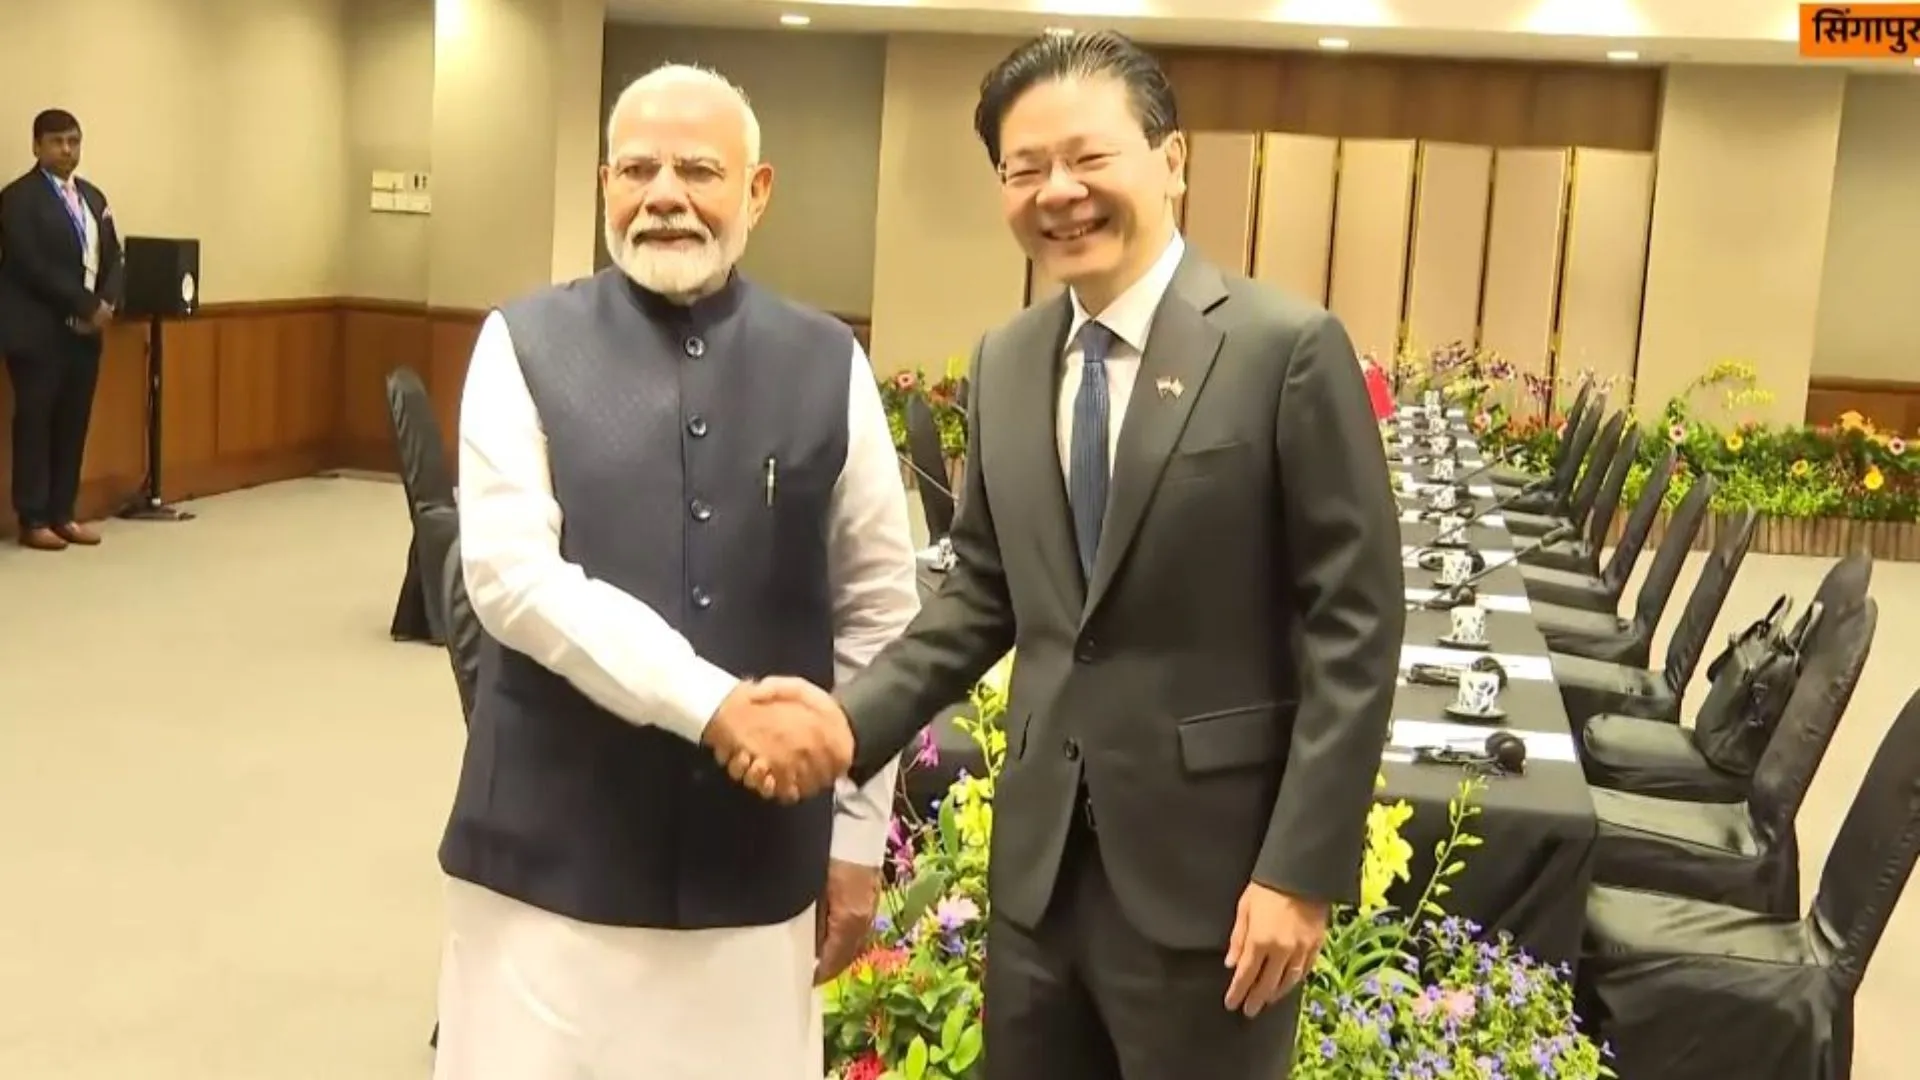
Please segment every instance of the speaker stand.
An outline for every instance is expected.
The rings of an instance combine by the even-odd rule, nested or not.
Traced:
[[[164,337],[162,316],[152,314],[149,318],[147,357],[148,362],[147,427],[147,469],[141,492],[119,511],[117,517],[128,520],[163,522],[192,521],[196,515],[165,503],[161,497],[162,459],[163,370]]]

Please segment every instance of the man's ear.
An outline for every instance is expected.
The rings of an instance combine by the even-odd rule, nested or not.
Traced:
[[[765,212],[770,201],[775,175],[773,167],[769,164],[763,162],[754,167],[748,179],[748,217],[750,226],[757,226]]]
[[[1171,198],[1176,200],[1185,195],[1187,191],[1186,171],[1188,159],[1188,146],[1183,132],[1175,131],[1167,136],[1162,145],[1161,149],[1172,177],[1169,193]]]

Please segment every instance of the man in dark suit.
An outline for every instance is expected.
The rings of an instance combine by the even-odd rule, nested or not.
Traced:
[[[1121,35],[1099,33],[1040,39],[1019,48],[985,79],[976,116],[1014,235],[1042,269],[1069,288],[985,336],[973,359],[968,470],[952,541],[958,564],[909,629],[837,695],[855,737],[855,778],[891,762],[918,730],[1017,644],[1006,726],[1009,752],[996,790],[986,996],[988,1076],[996,1080],[1274,1080],[1289,1072],[1302,981],[1317,956],[1332,904],[1356,899],[1369,805],[1387,737],[1405,615],[1398,527],[1383,452],[1359,364],[1341,324],[1322,308],[1220,270],[1183,246],[1175,221],[1187,154],[1170,85],[1154,61]],[[789,796],[817,781],[818,766],[746,745],[730,754],[730,772],[764,794]],[[835,700],[797,680],[766,680],[759,692],[832,708]]]
[[[51,551],[101,542],[98,533],[77,521],[76,502],[85,443],[99,371],[103,329],[111,322],[121,287],[120,243],[106,198],[96,186],[77,176],[82,136],[77,118],[62,110],[47,110],[33,120],[34,167],[0,191],[0,344],[14,388],[12,497],[19,524],[19,542],[29,548]]]

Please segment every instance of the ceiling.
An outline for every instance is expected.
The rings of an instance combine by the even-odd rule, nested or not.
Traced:
[[[629,23],[837,33],[949,33],[1026,37],[1053,27],[1117,29],[1154,44],[1269,49],[1315,49],[1327,31],[1324,27],[1270,22],[1068,17],[894,5],[872,0],[841,5],[806,4],[801,10],[812,21],[804,28],[782,28],[778,8],[763,0],[608,0],[609,19]],[[1694,63],[1784,65],[1823,63],[1800,60],[1793,41],[1692,39],[1628,43],[1622,39],[1494,31],[1468,32],[1378,27],[1340,32],[1350,43],[1349,52],[1493,59],[1606,63],[1608,51],[1636,47],[1640,64]],[[1839,65],[1884,74],[1916,71],[1911,65],[1867,62]]]

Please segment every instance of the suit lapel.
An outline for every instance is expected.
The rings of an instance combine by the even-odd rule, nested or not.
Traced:
[[[1126,411],[1114,459],[1105,519],[1083,610],[1083,618],[1098,606],[1133,542],[1166,463],[1177,444],[1223,343],[1224,335],[1205,315],[1227,298],[1226,287],[1218,271],[1189,249],[1152,321],[1146,349]]]
[[[1006,437],[1019,441],[1019,448],[1008,460],[1035,462],[1021,483],[1027,493],[1018,510],[1030,519],[1047,577],[1059,585],[1065,611],[1081,611],[1085,594],[1063,473],[1058,464],[1058,399],[1066,337],[1072,316],[1072,303],[1064,291],[1029,322],[1021,335],[1008,343],[1011,358],[1021,371]],[[996,523],[1002,538],[1012,534],[1007,514]]]

